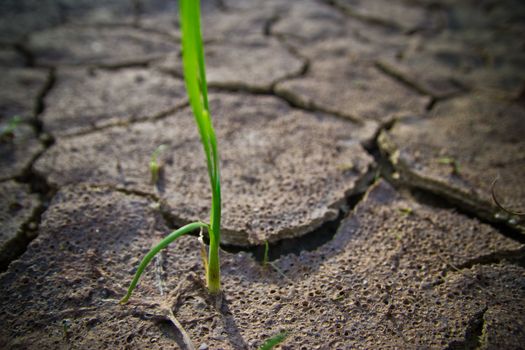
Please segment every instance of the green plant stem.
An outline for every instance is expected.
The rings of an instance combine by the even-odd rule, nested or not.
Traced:
[[[220,266],[219,255],[220,237],[221,203],[219,160],[216,137],[213,127],[209,109],[205,69],[204,52],[200,27],[200,0],[180,0],[180,13],[182,37],[182,56],[184,77],[186,88],[205,154],[212,193],[212,203],[210,215],[210,227],[208,231],[210,236],[210,242],[207,274],[207,283],[210,294],[220,293]]]
[[[121,305],[122,304],[126,303],[129,299],[147,265],[148,265],[155,255],[175,240],[185,234],[200,228],[205,228],[209,229],[209,226],[207,224],[200,222],[195,222],[186,225],[174,231],[166,237],[158,244],[151,249],[143,259],[140,264],[130,285],[128,289],[127,293],[120,301]]]
[[[199,228],[207,228],[210,238],[209,259],[205,263],[208,291],[213,294],[220,292],[220,265],[219,256],[221,212],[221,200],[219,158],[216,139],[209,110],[207,91],[207,85],[205,73],[204,52],[200,27],[200,0],[179,0],[182,37],[183,69],[186,88],[205,154],[212,195],[212,204],[210,212],[210,224],[195,222],[187,225],[173,232],[150,250],[141,262],[126,295],[122,298],[121,303],[127,302],[136,286],[141,275],[146,267],[157,253],[182,235]],[[152,179],[156,180],[160,166],[157,161],[157,157],[161,150],[160,146],[153,154],[150,164],[152,171]]]
[[[269,258],[269,244],[267,240],[265,241],[264,250],[263,260],[262,263],[263,267],[267,267]]]
[[[162,144],[155,149],[151,156],[150,162],[149,164],[151,176],[151,184],[154,185],[158,182],[160,169],[161,169],[161,165],[158,160],[159,155],[163,152],[166,147],[166,146]]]
[[[208,289],[211,294],[216,294],[220,292],[220,274],[219,249],[219,243],[216,238],[216,234],[213,239],[211,237],[214,235],[210,235],[210,243],[208,261],[207,279],[207,283]]]

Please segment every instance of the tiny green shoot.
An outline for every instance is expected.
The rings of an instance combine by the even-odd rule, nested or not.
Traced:
[[[413,209],[409,207],[406,207],[402,208],[398,208],[399,212],[406,215],[411,215],[413,213]]]
[[[288,335],[288,331],[284,331],[277,334],[270,338],[263,344],[259,347],[259,350],[269,350],[273,349],[276,345],[278,345],[284,341]]]
[[[267,267],[268,263],[269,249],[269,244],[267,240],[265,241],[264,250],[263,259],[262,263],[263,267]]]
[[[158,146],[152,154],[151,157],[149,165],[151,176],[151,184],[154,185],[158,182],[159,176],[160,171],[162,166],[158,159],[161,153],[166,149],[166,145],[161,144],[163,145]]]
[[[460,173],[460,166],[459,162],[455,159],[450,157],[442,157],[437,160],[439,164],[443,164],[452,166],[452,173],[456,175],[459,175]]]
[[[124,303],[128,301],[142,274],[155,255],[174,241],[183,235],[198,229],[207,229],[210,239],[206,269],[206,276],[208,291],[212,294],[220,293],[220,275],[219,254],[221,211],[221,202],[219,158],[215,133],[212,124],[208,102],[207,85],[205,71],[204,53],[200,25],[200,1],[190,0],[179,0],[182,37],[182,52],[184,79],[191,106],[204,150],[212,194],[212,202],[209,224],[199,221],[188,224],[171,233],[149,251],[140,263],[126,294],[119,302]]]
[[[62,322],[62,327],[63,337],[64,339],[68,339],[69,337],[69,332],[71,325],[71,321],[68,319],[63,319]]]
[[[22,121],[20,117],[19,116],[15,116],[10,119],[8,123],[0,129],[0,139],[1,141],[5,141],[13,139],[15,134],[16,129],[21,122]]]

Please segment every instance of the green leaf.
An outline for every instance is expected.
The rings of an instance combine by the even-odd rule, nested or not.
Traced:
[[[200,0],[180,0],[180,17],[182,37],[182,57],[184,78],[191,106],[205,153],[212,196],[212,203],[210,215],[210,227],[209,231],[210,237],[209,262],[207,274],[209,292],[218,292],[220,288],[219,250],[220,238],[221,204],[220,174],[219,167],[219,157],[216,138],[209,109],[204,52],[202,40],[200,20]]]
[[[126,303],[129,299],[139,280],[141,276],[145,269],[156,254],[166,247],[171,243],[183,235],[200,228],[210,228],[207,224],[200,222],[195,222],[186,225],[174,231],[155,246],[148,252],[141,262],[130,285],[126,294],[120,301],[121,304]]]
[[[274,348],[277,345],[281,343],[285,340],[288,335],[288,331],[283,331],[272,337],[265,342],[259,349],[260,350],[270,350]]]

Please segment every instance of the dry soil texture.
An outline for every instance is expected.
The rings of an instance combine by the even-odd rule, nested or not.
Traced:
[[[0,3],[0,349],[257,349],[265,340],[283,330],[290,332],[280,349],[525,349],[525,139],[525,5],[519,0],[442,0],[203,0],[201,5],[211,112],[219,143],[223,194],[222,251],[222,295],[207,294],[197,233],[182,237],[155,258],[127,305],[118,305],[143,255],[166,234],[189,222],[209,218],[210,192],[202,146],[186,97],[182,74],[178,5],[174,0],[7,0]],[[148,166],[155,148],[165,145],[157,158],[162,170],[154,184]],[[265,241],[269,243],[270,263],[261,264]]]

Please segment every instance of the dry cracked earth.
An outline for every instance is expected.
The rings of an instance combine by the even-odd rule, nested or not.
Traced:
[[[0,3],[0,155],[0,349],[257,349],[265,340],[283,330],[290,332],[280,349],[525,349],[525,4],[518,0],[300,0],[202,0],[202,16],[211,106],[221,154],[223,201],[222,297],[213,299],[206,292],[198,238],[186,235],[156,257],[127,306],[118,304],[141,258],[158,240],[177,227],[208,215],[210,199],[204,157],[183,86],[176,0],[7,0]],[[148,165],[153,151],[160,145],[166,145],[159,158],[162,168],[158,181],[152,185]],[[265,241],[269,243],[269,264],[261,264]]]

